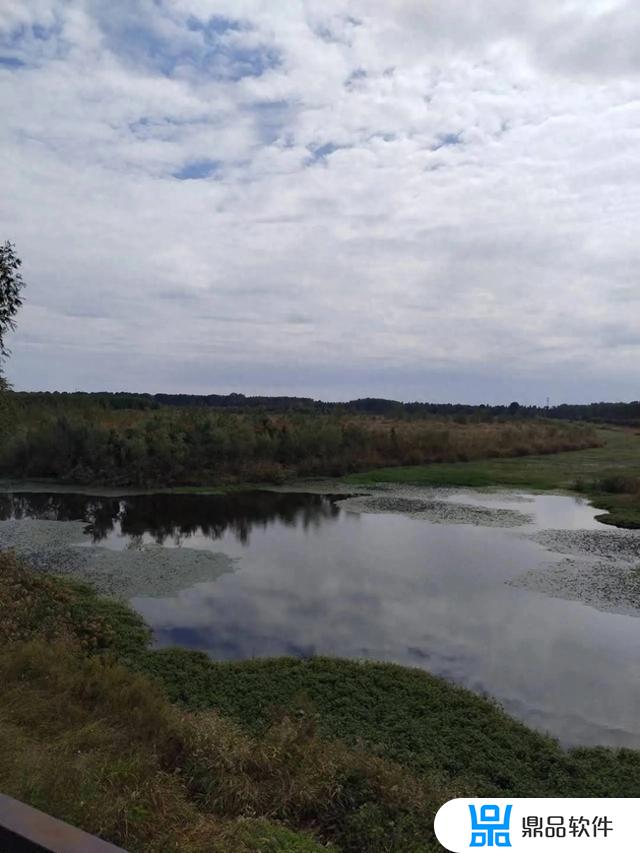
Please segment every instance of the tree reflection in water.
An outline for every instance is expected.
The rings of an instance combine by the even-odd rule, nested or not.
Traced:
[[[160,546],[170,541],[176,546],[195,534],[217,540],[230,530],[242,544],[248,543],[252,527],[264,528],[275,522],[293,527],[316,527],[340,515],[335,496],[325,495],[254,491],[227,495],[187,494],[151,494],[116,497],[94,496],[70,493],[41,493],[29,492],[0,494],[0,519],[39,519],[61,521],[83,521],[87,523],[86,531],[95,543],[101,542],[114,532],[130,538],[131,545],[142,542],[144,535],[149,535]]]

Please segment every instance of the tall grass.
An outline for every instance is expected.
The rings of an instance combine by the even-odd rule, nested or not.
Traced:
[[[505,419],[468,423],[452,419],[392,418],[379,415],[309,412],[278,413],[217,411],[206,408],[109,409],[90,399],[53,398],[20,405],[19,395],[3,396],[0,411],[0,475],[24,478],[54,478],[70,482],[121,485],[208,485],[221,482],[280,482],[294,476],[336,476],[386,465],[406,465],[547,453],[593,446],[598,441],[592,428],[554,421]]]
[[[228,734],[216,752],[222,763],[211,763],[197,745],[205,744],[214,724],[222,736],[225,724],[213,721],[213,714],[200,718],[179,714],[154,684],[111,661],[81,656],[67,641],[50,644],[37,640],[3,649],[0,655],[0,679],[4,687],[0,699],[0,789],[45,811],[134,851],[162,852],[231,851],[268,849],[312,852],[321,848],[309,837],[262,818],[252,778],[244,785],[235,751],[240,748]],[[226,797],[235,799],[236,809],[228,812],[226,800],[204,804],[199,792],[203,784],[227,791]],[[194,790],[191,774],[198,777],[198,790]],[[245,786],[253,795],[242,797]],[[304,775],[295,772],[303,785]]]
[[[194,714],[177,711],[153,682],[106,658],[82,656],[71,642],[34,640],[6,647],[0,653],[0,790],[132,850],[236,851],[233,828],[248,832],[247,821],[259,819],[262,832],[280,832],[279,825],[337,844],[342,851],[401,851],[434,849],[431,819],[444,794],[385,759],[321,738],[305,720],[285,717],[257,739],[212,711]],[[316,849],[303,834],[295,841],[305,849]]]

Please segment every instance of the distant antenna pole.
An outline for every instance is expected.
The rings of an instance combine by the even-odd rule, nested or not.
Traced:
[[[550,399],[548,396],[546,399],[546,408],[549,409],[550,405]]]

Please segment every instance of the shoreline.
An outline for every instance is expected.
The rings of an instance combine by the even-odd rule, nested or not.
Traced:
[[[67,575],[94,583],[99,592],[126,600],[139,596],[166,596],[203,581],[210,581],[235,570],[237,559],[208,548],[191,548],[188,543],[173,549],[149,543],[117,550],[92,543],[85,532],[86,521],[0,520],[0,548],[14,548],[33,568]],[[562,555],[565,559],[544,561],[537,567],[509,579],[504,583],[555,598],[573,601],[598,610],[634,617],[640,616],[640,532],[604,525],[596,514],[597,529],[544,529],[533,532],[524,530],[520,533],[543,546],[549,553]],[[391,483],[358,487],[339,481],[317,480],[259,490],[277,494],[296,493],[328,495],[334,498],[343,511],[361,513],[396,513],[434,524],[459,524],[510,529],[516,534],[533,522],[527,506],[529,495],[563,495],[592,504],[580,494],[552,491],[514,489],[434,487]],[[126,498],[149,494],[177,494],[171,491],[119,492],[108,490],[81,492],[93,496]],[[510,508],[481,505],[504,501]],[[23,482],[21,491],[29,492],[33,484]],[[77,493],[73,487],[67,487],[64,493]],[[39,493],[47,493],[43,483]]]

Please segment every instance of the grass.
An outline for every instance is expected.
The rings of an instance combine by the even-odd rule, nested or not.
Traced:
[[[212,662],[205,654],[182,649],[165,649],[150,653],[141,667],[161,682],[174,702],[189,708],[213,708],[259,738],[285,710],[297,718],[312,720],[322,737],[336,738],[398,764],[439,788],[486,796],[640,796],[640,753],[631,750],[585,749],[566,751],[555,741],[509,717],[495,703],[420,670],[389,664],[352,661],[318,657],[306,661],[287,658],[221,663]]]
[[[311,836],[260,815],[259,780],[255,780],[255,767],[242,766],[241,759],[250,745],[239,740],[234,727],[211,714],[197,716],[180,714],[153,683],[106,658],[84,656],[70,642],[37,640],[4,648],[0,654],[0,678],[4,687],[0,701],[0,788],[6,793],[132,851],[197,853],[201,851],[282,850],[310,853],[324,849]],[[212,731],[217,737],[215,748],[207,749]],[[205,792],[217,798],[206,802]]]
[[[87,653],[107,652],[125,662],[139,655],[151,639],[151,632],[138,614],[114,600],[98,597],[90,586],[55,576],[33,572],[25,568],[11,552],[1,552],[0,557],[0,646],[30,640],[35,636],[46,641],[71,640]]]
[[[430,486],[450,486],[482,488],[503,486],[539,490],[579,491],[589,497],[596,507],[606,510],[608,514],[598,517],[602,522],[623,527],[640,527],[640,433],[630,429],[609,428],[597,430],[601,446],[549,455],[537,455],[512,458],[494,458],[466,462],[446,463],[422,466],[386,468],[345,477],[344,482],[362,485],[374,485],[378,483],[397,483]]]
[[[204,654],[183,649],[149,650],[145,624],[124,605],[101,599],[87,587],[27,570],[9,553],[0,560],[0,790],[134,851],[309,853],[331,850],[346,853],[430,853],[440,849],[433,835],[433,817],[440,803],[460,795],[627,797],[640,796],[640,751],[603,749],[563,750],[557,742],[508,717],[496,704],[423,671],[392,665],[321,658],[257,660],[231,663],[213,662]]]

